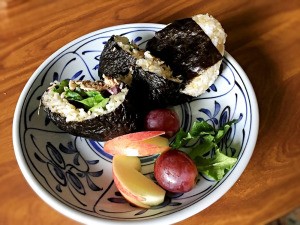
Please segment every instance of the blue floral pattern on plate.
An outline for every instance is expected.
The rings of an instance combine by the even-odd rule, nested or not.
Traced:
[[[19,137],[16,142],[21,146],[22,156],[30,170],[34,180],[52,197],[71,208],[89,215],[104,219],[126,220],[133,221],[143,219],[151,219],[169,215],[187,208],[197,207],[199,211],[216,201],[221,195],[215,196],[216,190],[222,190],[223,194],[233,185],[237,178],[230,180],[232,173],[238,173],[238,177],[241,172],[235,172],[240,165],[247,163],[254,148],[245,153],[251,135],[256,135],[257,129],[256,122],[253,118],[258,118],[256,101],[255,96],[249,95],[249,85],[246,76],[238,65],[230,55],[226,52],[222,65],[223,69],[217,81],[201,96],[181,105],[173,107],[180,117],[181,127],[188,131],[195,120],[204,120],[210,122],[214,127],[218,127],[232,119],[239,119],[238,123],[234,125],[222,143],[222,149],[229,155],[238,157],[238,162],[219,183],[202,176],[193,190],[184,194],[168,194],[161,205],[147,209],[140,209],[128,203],[117,190],[112,180],[111,156],[103,151],[103,143],[69,135],[56,127],[39,108],[41,95],[47,88],[52,81],[66,79],[84,79],[97,80],[98,72],[99,57],[105,43],[112,34],[125,35],[143,49],[147,41],[153,36],[155,31],[161,29],[165,25],[153,24],[132,24],[103,29],[84,36],[63,47],[46,60],[32,77],[23,95],[20,114],[16,115],[19,120],[16,131]],[[142,172],[153,180],[153,164],[157,156],[142,157]],[[247,155],[247,159],[243,159],[243,155]],[[246,165],[242,165],[242,171]]]

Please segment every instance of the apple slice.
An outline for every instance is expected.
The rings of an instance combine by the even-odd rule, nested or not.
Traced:
[[[108,141],[104,145],[104,151],[112,155],[140,156],[147,156],[164,152],[170,149],[168,139],[160,136],[164,134],[164,131],[144,131],[142,132],[132,133],[120,136]]]
[[[164,200],[165,194],[165,190],[153,182],[152,180],[140,173],[141,167],[141,163],[139,157],[133,156],[115,155],[112,162],[113,168],[113,175],[114,181],[118,189],[123,196],[130,202],[137,206],[144,208],[149,208],[149,207],[161,204]]]

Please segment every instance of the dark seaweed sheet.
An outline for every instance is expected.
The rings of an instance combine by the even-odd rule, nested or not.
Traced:
[[[213,65],[217,62],[222,59],[222,56],[218,50],[213,44],[210,39],[196,22],[190,18],[177,20],[156,33],[154,37],[147,42],[146,50],[148,50],[155,56],[166,62],[172,69],[175,75],[181,75],[188,80],[198,75],[199,72]]]
[[[103,50],[100,56],[99,66],[98,73],[101,80],[103,74],[109,77],[116,78],[116,79],[120,78],[120,77],[128,74],[130,67],[135,65],[136,61],[136,58],[132,56],[132,55],[121,48],[114,39],[115,38],[114,34],[107,42],[105,45]]]
[[[133,93],[139,100],[139,104],[144,110],[148,110],[156,108],[163,108],[168,106],[172,106],[181,104],[193,98],[184,94],[180,93],[181,88],[184,87],[182,83],[169,80],[157,74],[151,72],[145,71],[140,67],[136,67],[133,72],[133,77],[132,82],[131,89]]]

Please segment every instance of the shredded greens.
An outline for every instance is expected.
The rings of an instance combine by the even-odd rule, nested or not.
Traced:
[[[109,98],[104,98],[99,91],[85,91],[80,88],[81,87],[76,87],[75,90],[70,90],[68,86],[69,82],[69,80],[64,80],[52,90],[57,93],[62,94],[64,91],[65,97],[67,100],[76,102],[82,104],[85,110],[93,111],[98,108],[105,108],[105,107],[109,100]]]
[[[191,141],[197,141],[197,144],[193,147],[189,153],[189,155],[194,161],[197,167],[199,172],[201,172],[207,176],[218,181],[222,179],[228,170],[229,170],[233,167],[237,160],[236,158],[232,157],[226,155],[220,151],[220,142],[226,134],[232,125],[238,122],[237,120],[233,120],[228,122],[218,129],[216,129],[207,122],[205,121],[196,121],[192,126],[189,132],[186,132],[181,129],[176,135],[174,142],[170,146],[177,149],[184,147]],[[204,155],[211,151],[214,150],[214,155],[210,158],[205,157]]]

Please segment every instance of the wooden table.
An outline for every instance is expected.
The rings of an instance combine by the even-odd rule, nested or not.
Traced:
[[[258,141],[252,158],[248,166],[236,184],[216,203],[194,216],[179,223],[183,225],[192,224],[238,224],[264,224],[286,213],[296,207],[300,206],[300,64],[299,56],[300,48],[300,1],[267,0],[247,1],[195,1],[177,1],[159,0],[155,1],[137,0],[116,1],[56,0],[0,0],[0,72],[1,117],[0,198],[0,224],[78,224],[59,213],[43,202],[32,190],[23,177],[15,159],[12,142],[12,123],[14,110],[19,96],[25,84],[37,67],[52,53],[75,38],[95,30],[114,25],[138,22],[168,23],[175,19],[202,13],[210,13],[220,21],[228,34],[226,49],[240,64],[249,76],[256,93],[260,110],[260,125]]]

